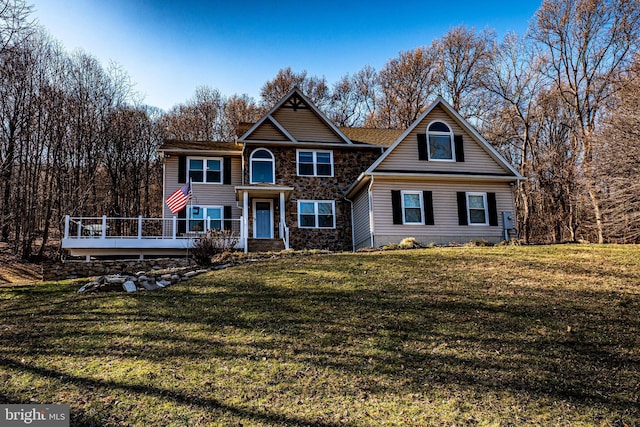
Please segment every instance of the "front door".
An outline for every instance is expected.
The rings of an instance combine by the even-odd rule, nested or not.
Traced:
[[[253,226],[254,234],[254,238],[260,238],[269,239],[273,238],[273,200],[266,200],[254,199],[253,203],[254,221]]]

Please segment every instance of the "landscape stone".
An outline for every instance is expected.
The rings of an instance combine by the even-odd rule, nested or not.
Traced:
[[[152,283],[145,281],[144,281],[140,283],[143,288],[149,291],[153,291],[159,289],[159,287],[156,283]]]
[[[136,292],[137,290],[137,288],[135,284],[131,281],[127,281],[123,283],[123,289],[128,292]]]

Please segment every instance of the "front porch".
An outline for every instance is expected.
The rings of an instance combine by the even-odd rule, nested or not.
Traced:
[[[289,228],[286,222],[286,202],[294,188],[291,187],[268,185],[235,186],[237,201],[242,204],[242,228],[248,232],[244,234],[243,248],[247,251],[253,252],[275,251],[290,248],[289,238],[290,234]]]

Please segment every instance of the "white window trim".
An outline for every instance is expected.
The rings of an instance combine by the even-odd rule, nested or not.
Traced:
[[[311,229],[336,229],[336,219],[335,200],[297,200],[298,216],[298,228]],[[332,206],[333,227],[319,227],[318,215],[318,203],[330,203]],[[314,203],[314,210],[315,222],[316,226],[301,226],[301,209],[300,207],[301,203]]]
[[[489,217],[487,198],[487,192],[466,192],[467,216],[467,221],[468,225],[473,226],[489,226],[489,220],[488,215]],[[485,217],[485,223],[472,223],[471,220],[470,210],[471,210],[469,199],[470,196],[483,196],[483,201]]]
[[[209,222],[206,215],[201,219],[191,217],[192,209],[195,207],[208,210],[211,209],[219,209],[220,211],[221,230],[224,230],[224,222],[226,218],[224,218],[224,206],[208,205],[199,205],[195,206],[187,206],[187,232],[194,233],[203,234],[210,229],[209,226]],[[204,230],[200,231],[189,231],[190,221],[204,221]]]
[[[334,176],[334,159],[332,150],[314,150],[296,149],[296,162],[297,176],[308,177],[315,177],[326,178]],[[311,152],[313,155],[313,175],[302,175],[300,172],[300,152]],[[317,164],[318,166],[317,157],[317,153],[329,153],[330,157],[331,175],[318,175],[317,170]]]
[[[256,148],[251,154],[249,159],[249,163],[250,183],[253,184],[267,183],[268,184],[275,184],[275,157],[271,151],[265,148]],[[253,168],[252,166],[254,161],[261,162],[266,162],[270,161],[272,168],[272,182],[263,182],[261,181],[257,182],[253,180]],[[262,150],[268,152],[271,156],[271,160],[263,159],[254,159],[255,153]]]
[[[425,225],[424,204],[422,191],[401,191],[401,198],[402,218],[403,224],[410,225]],[[421,222],[409,222],[406,220],[405,209],[405,200],[404,198],[405,194],[417,194],[419,197],[419,206],[421,218]]]
[[[224,183],[224,159],[221,157],[210,157],[189,156],[187,159],[187,177],[189,180],[190,172],[190,160],[203,160],[203,181],[192,181],[193,184],[210,184],[219,185]],[[220,182],[206,182],[207,160],[216,160],[220,162]]]
[[[426,128],[427,152],[427,158],[429,161],[440,162],[456,162],[455,144],[453,131],[449,125],[445,122],[441,120],[435,120],[430,122]],[[448,136],[450,140],[452,159],[437,159],[431,158],[430,153],[430,134],[441,136]],[[430,133],[429,129],[433,123],[437,122],[442,123],[449,129],[449,133],[436,131]]]

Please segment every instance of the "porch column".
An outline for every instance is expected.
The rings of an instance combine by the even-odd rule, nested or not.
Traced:
[[[249,213],[248,215],[249,205],[249,199],[248,192],[244,191],[243,194],[243,224],[245,232],[244,235],[244,240],[243,244],[244,248],[244,252],[247,253],[248,251],[248,236],[249,232],[248,221]]]
[[[279,229],[281,233],[280,238],[283,239],[286,237],[284,235],[285,231],[285,227],[286,223],[285,218],[285,197],[284,192],[280,192],[279,195],[279,199],[280,221],[282,226]]]

